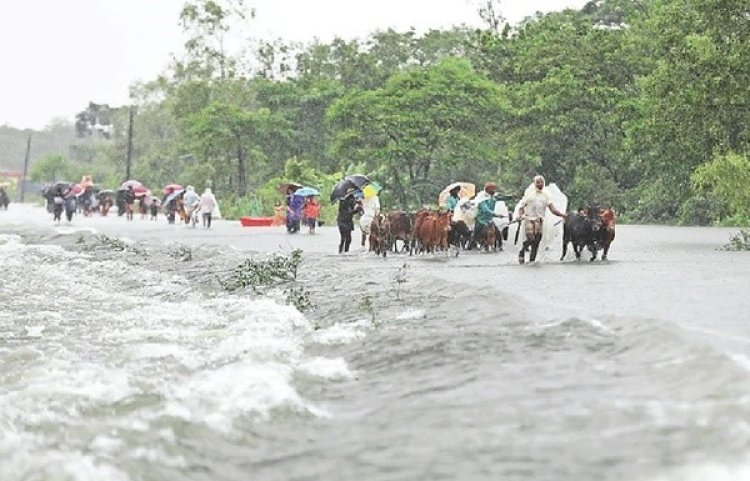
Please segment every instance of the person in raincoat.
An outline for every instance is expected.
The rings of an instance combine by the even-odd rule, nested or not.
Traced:
[[[188,185],[185,192],[183,196],[183,203],[185,211],[185,224],[189,225],[193,215],[195,211],[199,209],[200,205],[201,197],[196,193],[194,188],[192,185]]]
[[[360,205],[356,200],[354,196],[354,189],[349,189],[346,194],[339,202],[339,206],[337,218],[337,222],[340,235],[339,254],[349,251],[352,239],[351,233],[354,229],[353,218],[355,214],[362,214],[362,210]]]
[[[496,184],[489,182],[485,184],[484,190],[475,197],[474,201],[477,206],[477,214],[475,219],[475,223],[473,236],[472,245],[477,245],[484,235],[487,228],[494,228],[493,218],[495,217],[494,211],[496,202],[494,196],[496,192]]]
[[[364,247],[366,238],[370,235],[370,228],[375,217],[379,215],[380,211],[380,203],[379,198],[376,194],[371,196],[363,196],[361,200],[362,212],[359,222],[361,233],[361,246]]]
[[[542,237],[543,220],[547,209],[557,216],[564,219],[568,216],[556,208],[552,202],[552,198],[544,190],[546,184],[543,176],[537,175],[534,179],[534,183],[535,189],[527,193],[519,203],[518,208],[519,218],[523,223],[523,227],[526,238],[519,253],[518,260],[521,265],[525,262],[525,251],[530,248],[530,262],[535,261],[537,253]]]
[[[203,226],[207,228],[211,228],[212,216],[217,215],[218,217],[219,209],[217,200],[212,192],[211,188],[206,188],[203,194],[201,195],[199,208],[202,213]]]

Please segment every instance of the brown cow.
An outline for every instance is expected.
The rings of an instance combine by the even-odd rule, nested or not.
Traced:
[[[600,243],[603,249],[602,260],[606,260],[611,242],[615,239],[616,213],[614,209],[610,208],[600,209],[600,216],[602,224],[600,231]]]
[[[409,254],[412,254],[414,246],[413,227],[414,223],[412,217],[409,213],[400,211],[392,211],[388,213],[387,218],[389,222],[390,234],[388,242],[389,247],[393,247],[394,251],[396,250],[396,241],[401,240],[404,244],[404,248],[409,250]]]
[[[447,254],[448,250],[448,233],[451,229],[450,224],[450,212],[438,212],[430,211],[426,212],[422,211],[417,213],[417,220],[415,220],[416,234],[420,252],[434,253],[438,249],[443,249]]]
[[[489,251],[491,249],[496,252],[497,248],[498,232],[493,222],[484,227],[481,237],[478,240],[480,247],[484,247],[485,251]]]

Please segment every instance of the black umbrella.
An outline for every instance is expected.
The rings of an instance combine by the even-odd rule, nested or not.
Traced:
[[[359,174],[347,175],[344,180],[347,180],[353,183],[356,187],[360,189],[372,181],[367,176]]]
[[[347,178],[339,181],[334,187],[331,194],[330,199],[331,202],[342,199],[352,190],[356,190],[358,188],[357,185]]]

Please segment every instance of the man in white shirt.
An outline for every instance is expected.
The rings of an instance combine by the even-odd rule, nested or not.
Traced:
[[[542,236],[542,229],[543,221],[547,207],[554,214],[564,219],[567,217],[565,213],[559,211],[553,204],[548,194],[544,191],[545,183],[545,178],[538,174],[534,179],[535,190],[527,194],[520,202],[520,219],[523,224],[526,239],[519,254],[519,264],[525,263],[525,252],[530,246],[530,262],[535,261],[537,253]]]

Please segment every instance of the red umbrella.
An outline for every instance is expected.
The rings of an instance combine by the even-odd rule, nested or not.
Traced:
[[[166,186],[165,186],[163,190],[164,193],[170,193],[176,190],[180,190],[184,188],[181,185],[177,184],[170,184]]]

